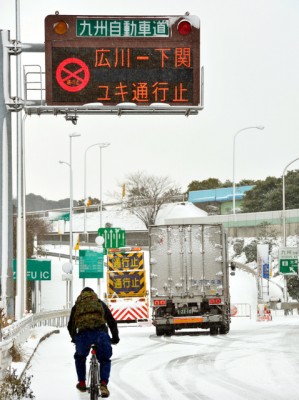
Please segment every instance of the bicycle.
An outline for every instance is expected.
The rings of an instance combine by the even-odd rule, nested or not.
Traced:
[[[97,359],[96,354],[97,346],[92,344],[91,349],[91,355],[89,372],[88,377],[88,391],[90,394],[90,400],[97,400],[100,395],[99,386],[99,363]]]

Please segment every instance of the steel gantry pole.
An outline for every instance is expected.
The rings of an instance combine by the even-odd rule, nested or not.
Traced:
[[[23,316],[26,307],[27,275],[26,254],[27,256],[26,241],[26,211],[25,198],[26,194],[25,187],[25,159],[24,136],[24,127],[22,123],[22,114],[19,109],[16,118],[17,144],[17,275],[17,288],[15,314],[17,320]],[[21,51],[16,51],[16,99],[17,103],[20,102],[21,96]],[[16,47],[21,43],[20,24],[20,4],[19,0],[16,0]]]
[[[2,307],[5,315],[14,316],[15,312],[14,307],[14,298],[12,270],[13,248],[13,220],[12,197],[12,136],[11,113],[6,104],[10,101],[10,59],[8,47],[10,42],[9,35],[9,31],[0,30],[0,130],[1,134],[0,145],[0,156],[1,160],[0,167],[0,177],[1,181],[0,190],[0,224],[1,228],[0,247],[1,294]]]
[[[26,195],[25,184],[25,138],[24,140],[25,117],[23,121],[22,113],[24,102],[22,99],[21,70],[21,52],[45,52],[45,44],[21,43],[20,0],[15,0],[15,13],[16,37],[14,41],[9,41],[7,48],[10,55],[16,56],[16,92],[14,97],[11,96],[10,89],[10,71],[7,71],[6,80],[6,84],[9,88],[9,93],[5,96],[8,109],[8,115],[10,111],[16,112],[16,130],[17,136],[16,140],[17,156],[17,241],[16,251],[17,259],[16,288],[15,310],[14,311],[16,319],[20,319],[24,314],[26,302],[26,289],[27,285],[26,278],[27,274],[26,257],[26,206],[25,199]],[[12,248],[12,233],[8,235],[11,241],[6,250],[9,255]],[[12,232],[12,227],[7,230]],[[8,314],[13,315],[13,310]],[[7,268],[12,264],[10,261]],[[12,203],[12,197],[9,201]],[[11,291],[13,294],[13,287]]]

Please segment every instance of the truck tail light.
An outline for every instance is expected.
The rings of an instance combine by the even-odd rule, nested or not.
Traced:
[[[166,300],[154,300],[154,306],[166,306]]]
[[[209,299],[209,305],[214,305],[221,304],[222,300],[221,302],[221,298],[213,298]]]
[[[192,27],[190,22],[186,20],[181,20],[178,24],[177,28],[179,33],[185,36],[191,33]]]

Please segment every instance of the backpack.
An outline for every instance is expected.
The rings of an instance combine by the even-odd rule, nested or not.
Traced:
[[[104,315],[104,310],[103,306],[101,302],[98,298],[95,292],[90,291],[86,291],[81,293],[78,297],[75,304],[75,311],[74,318],[75,326],[76,330],[83,330],[96,329],[102,327],[106,323]]]

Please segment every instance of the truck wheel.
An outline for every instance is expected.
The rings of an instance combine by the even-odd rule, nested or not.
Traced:
[[[210,328],[210,335],[217,335],[218,333],[218,327],[213,326],[211,327]]]
[[[158,336],[162,336],[164,333],[165,332],[163,328],[157,327],[156,328],[156,335]]]
[[[230,328],[230,327],[229,323],[225,324],[221,324],[219,331],[220,334],[227,334],[229,332]]]
[[[170,336],[174,335],[175,331],[176,330],[171,328],[169,329],[164,333],[168,336]]]

